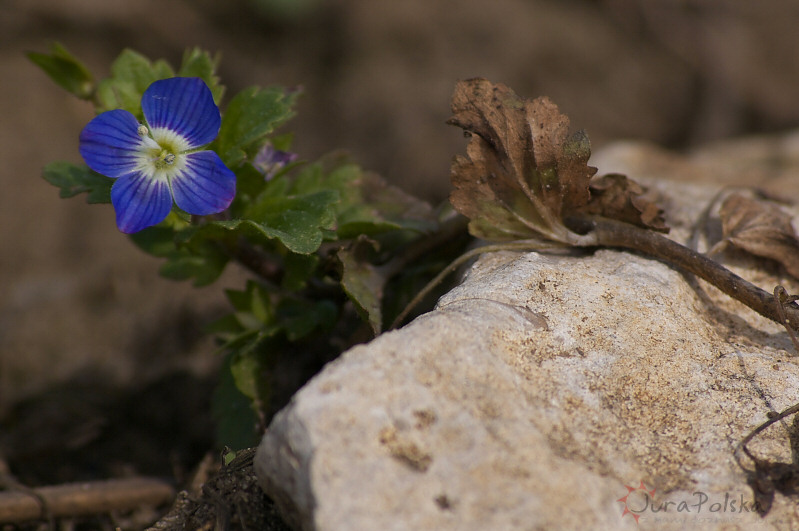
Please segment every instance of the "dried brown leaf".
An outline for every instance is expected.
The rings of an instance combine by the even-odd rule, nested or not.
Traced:
[[[621,174],[607,174],[592,180],[590,184],[591,199],[582,211],[586,213],[599,215],[657,231],[662,232],[668,232],[669,228],[665,223],[663,216],[663,210],[657,205],[643,196],[645,190],[641,185]]]
[[[644,190],[637,184],[620,175],[607,176],[588,188],[596,169],[588,165],[590,144],[584,132],[569,134],[569,120],[548,97],[525,101],[506,86],[477,78],[459,82],[452,98],[453,116],[448,123],[462,127],[470,139],[466,155],[454,158],[451,173],[453,189],[450,199],[455,209],[470,219],[470,231],[476,236],[491,240],[514,240],[536,238],[579,246],[579,237],[565,225],[564,218],[574,214],[589,214],[612,218],[659,231],[667,232],[660,208],[640,196]]]
[[[790,216],[771,203],[752,199],[739,194],[733,194],[726,198],[720,209],[723,234],[726,241],[735,246],[752,254],[774,260],[782,264],[790,275],[799,279],[799,241],[792,225]]]
[[[474,235],[493,240],[519,239],[544,236],[557,239],[568,231],[562,223],[563,212],[578,209],[589,201],[588,182],[596,170],[586,164],[590,155],[590,146],[584,132],[569,136],[569,121],[547,97],[526,102],[506,86],[477,78],[458,83],[452,101],[453,116],[449,122],[462,128],[470,137],[466,156],[455,157],[451,172],[454,189],[451,196],[452,206],[472,220],[470,227]]]

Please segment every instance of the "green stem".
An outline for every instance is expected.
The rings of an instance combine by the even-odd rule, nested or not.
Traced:
[[[442,223],[437,231],[415,240],[384,264],[377,267],[383,277],[387,280],[392,278],[405,269],[410,264],[434,250],[455,240],[469,235],[466,231],[469,219],[459,215]]]
[[[387,330],[391,330],[400,326],[415,307],[437,286],[451,273],[467,261],[481,254],[502,251],[530,251],[539,250],[547,246],[547,243],[526,241],[520,241],[501,244],[489,245],[473,249],[461,255],[453,261],[433,278],[423,289],[419,291],[403,310],[395,319]],[[563,247],[561,244],[556,247]]]

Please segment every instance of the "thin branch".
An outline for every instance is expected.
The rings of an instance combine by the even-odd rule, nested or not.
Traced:
[[[739,444],[738,448],[742,450],[750,459],[756,463],[761,461],[751,453],[747,447],[747,444],[756,436],[775,423],[793,414],[799,413],[799,404],[795,404],[777,414],[769,415],[769,419],[750,432]]]
[[[761,289],[735,274],[713,260],[655,232],[624,223],[604,218],[586,218],[579,220],[570,220],[589,224],[598,244],[607,247],[620,247],[639,251],[698,276],[716,287],[729,296],[741,302],[758,313],[778,323],[799,331],[799,306],[791,302],[781,301],[772,294]]]
[[[571,227],[579,227],[583,240],[572,244],[584,246],[619,247],[639,251],[702,278],[728,295],[775,322],[799,332],[799,307],[794,302],[794,298],[764,291],[706,256],[655,232],[626,223],[599,217],[576,217],[566,220]],[[401,324],[413,308],[438,284],[449,274],[469,259],[480,254],[502,250],[532,251],[542,248],[541,244],[528,241],[520,241],[483,247],[468,252],[455,260],[418,293],[405,309],[395,320],[389,329],[395,328]]]
[[[4,458],[0,455],[0,491],[5,491],[18,492],[31,498],[38,504],[39,508],[40,519],[48,521],[48,529],[55,529],[55,520],[49,507],[46,499],[33,489],[19,482],[16,477],[12,474]],[[0,522],[2,522],[2,510],[0,507]]]

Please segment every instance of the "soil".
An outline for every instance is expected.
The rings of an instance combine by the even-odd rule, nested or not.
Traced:
[[[449,115],[448,99],[457,79],[478,76],[508,84],[523,96],[549,95],[599,147],[612,139],[638,138],[681,150],[734,135],[784,130],[799,125],[799,65],[793,56],[799,47],[799,6],[792,0],[721,0],[717,2],[649,0],[300,0],[174,0],[109,1],[105,0],[4,0],[0,20],[0,113],[0,150],[4,187],[0,199],[0,448],[0,459],[26,487],[135,475],[166,477],[183,489],[206,455],[219,456],[208,406],[220,360],[211,339],[202,334],[201,327],[227,310],[221,287],[240,287],[245,273],[230,269],[216,285],[200,289],[159,278],[157,260],[143,255],[115,229],[111,207],[88,205],[81,199],[59,200],[57,191],[39,177],[42,165],[55,160],[79,161],[76,136],[92,115],[91,107],[64,94],[24,58],[25,50],[45,51],[52,40],[60,41],[101,77],[124,46],[177,63],[186,47],[197,46],[222,53],[221,75],[231,95],[249,85],[303,86],[305,93],[291,127],[295,134],[295,150],[308,160],[339,147],[350,151],[354,159],[413,193],[437,202],[447,196],[450,158],[465,148],[460,132],[444,124]],[[78,529],[142,528],[166,513],[163,507],[146,521],[111,521],[107,515],[72,522]],[[214,513],[233,529],[241,528],[238,512]],[[208,493],[194,492],[195,502]]]

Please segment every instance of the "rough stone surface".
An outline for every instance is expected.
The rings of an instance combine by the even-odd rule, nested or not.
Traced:
[[[483,256],[470,270],[464,283],[440,300],[437,309],[400,330],[348,351],[307,385],[275,419],[264,438],[255,461],[261,484],[299,528],[310,530],[375,529],[387,530],[588,529],[786,529],[799,527],[796,500],[777,492],[771,509],[763,519],[752,510],[753,493],[736,458],[736,445],[772,411],[780,411],[799,401],[799,367],[786,331],[707,285],[654,260],[615,249],[576,254],[500,253]],[[666,205],[673,238],[686,241],[703,208],[712,201],[720,186],[661,181],[651,182],[653,193]],[[750,447],[760,458],[791,464],[797,430],[790,417],[759,435]],[[799,291],[774,265],[734,255],[719,256],[736,272],[769,290],[780,282],[792,293]],[[627,486],[656,489],[651,499],[660,512],[653,512],[642,490],[631,492],[627,506],[640,512],[638,525],[630,514],[623,516]],[[706,249],[717,236],[718,221],[712,214],[697,245]],[[750,471],[753,464],[744,457],[740,462]]]

